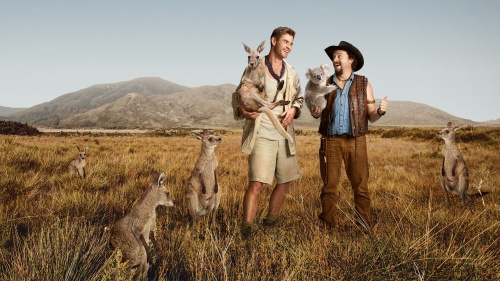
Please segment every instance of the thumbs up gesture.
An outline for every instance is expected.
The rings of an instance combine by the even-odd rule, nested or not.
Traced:
[[[380,115],[384,115],[386,113],[387,109],[387,98],[389,97],[385,96],[383,100],[381,100],[379,104],[379,108],[377,109],[377,113]]]

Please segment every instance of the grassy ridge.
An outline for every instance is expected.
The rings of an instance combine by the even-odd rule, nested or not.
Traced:
[[[435,135],[436,131],[428,129],[396,129],[374,131],[368,137],[372,207],[376,222],[371,236],[359,231],[352,222],[353,202],[349,182],[343,174],[339,190],[341,196],[339,229],[327,232],[321,229],[316,218],[320,210],[319,196],[321,187],[317,161],[318,137],[313,131],[302,131],[297,135],[299,163],[304,177],[295,182],[287,198],[278,227],[264,230],[259,224],[266,212],[271,189],[266,186],[261,195],[254,238],[248,242],[242,240],[239,233],[243,196],[247,181],[246,156],[240,152],[240,134],[227,132],[216,152],[219,162],[219,177],[223,194],[215,231],[208,231],[207,216],[194,231],[188,228],[184,199],[184,188],[199,154],[200,142],[191,136],[137,135],[45,135],[34,137],[0,136],[0,280],[125,280],[124,265],[120,262],[119,253],[113,253],[107,247],[108,234],[104,229],[126,213],[141,198],[152,170],[165,171],[168,185],[177,201],[174,208],[159,207],[156,235],[159,246],[154,274],[160,280],[437,280],[491,280],[499,278],[500,233],[499,176],[497,169],[500,161],[498,141],[478,138],[471,142],[458,142],[469,168],[471,183],[468,193],[476,193],[478,187],[491,193],[470,203],[462,210],[456,196],[451,197],[452,206],[447,209],[439,182],[442,143],[435,138],[421,139],[428,133]],[[74,144],[89,146],[87,179],[69,178],[66,166],[77,153]],[[387,132],[395,137],[382,136]]]

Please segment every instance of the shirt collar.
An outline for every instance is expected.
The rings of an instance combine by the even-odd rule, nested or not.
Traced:
[[[333,77],[333,81],[337,86],[338,84],[337,76],[335,73]],[[350,78],[349,76],[348,80],[352,81],[354,76],[354,72],[352,72]]]

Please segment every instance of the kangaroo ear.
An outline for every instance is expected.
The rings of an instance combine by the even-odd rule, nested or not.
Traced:
[[[83,151],[87,151],[88,147],[84,147]]]
[[[76,147],[79,153],[81,150],[78,145],[75,144]]]
[[[454,129],[454,131],[456,131],[462,126],[458,125],[460,126],[456,126]]]
[[[258,46],[257,51],[259,53],[263,52],[262,51],[265,47],[265,45],[266,41],[264,41],[266,40],[262,41],[260,45]]]
[[[447,124],[447,128],[449,129],[453,129],[454,125],[452,122],[448,122]]]
[[[158,187],[162,185],[165,180],[165,175],[163,171],[159,176],[157,183],[157,185]]]
[[[151,178],[151,182],[150,182],[152,186],[156,187],[159,180],[159,174],[155,171],[153,171],[152,174]]]
[[[198,140],[202,140],[202,136],[194,132],[192,132],[192,135],[196,137]]]
[[[244,43],[242,41],[242,43],[244,46],[245,51],[248,53],[249,53],[251,52],[251,48]]]

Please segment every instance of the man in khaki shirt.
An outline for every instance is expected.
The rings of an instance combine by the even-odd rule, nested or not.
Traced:
[[[275,224],[282,206],[285,200],[286,194],[291,185],[292,181],[301,177],[301,173],[296,158],[296,146],[285,139],[277,132],[266,115],[255,112],[247,112],[239,105],[238,96],[239,85],[233,96],[232,104],[235,118],[240,119],[245,118],[242,140],[242,152],[249,154],[248,163],[249,169],[248,176],[249,180],[248,187],[245,193],[243,205],[243,216],[241,231],[244,238],[249,238],[251,235],[252,225],[256,217],[258,206],[258,197],[263,184],[272,184],[275,176],[277,184],[270,197],[268,214],[263,222],[264,226],[271,226]],[[271,35],[271,49],[268,55],[259,61],[266,69],[265,85],[266,97],[273,99],[275,94],[278,81],[285,80],[284,88],[279,93],[277,98],[290,101],[289,105],[276,107],[273,112],[282,118],[282,124],[290,135],[294,138],[293,120],[300,116],[303,100],[298,76],[294,69],[283,60],[288,57],[292,49],[295,33],[292,29],[285,27],[277,27]]]

